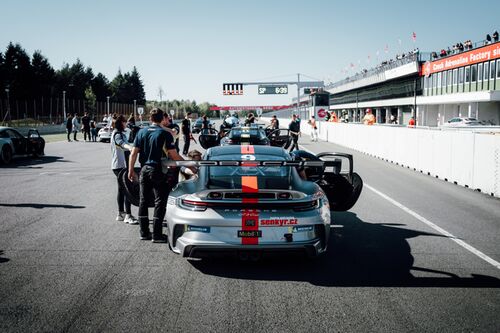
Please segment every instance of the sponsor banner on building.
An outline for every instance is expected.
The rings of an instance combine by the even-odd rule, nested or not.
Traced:
[[[226,111],[240,111],[245,110],[245,111],[262,109],[260,110],[279,110],[289,108],[291,107],[287,105],[282,105],[284,106],[214,106],[210,107],[210,110],[213,111],[223,110]]]
[[[494,44],[485,46],[471,51],[465,52],[438,60],[430,62],[426,62],[423,66],[423,73],[426,77],[434,73],[457,68],[500,58],[500,43],[496,43]]]

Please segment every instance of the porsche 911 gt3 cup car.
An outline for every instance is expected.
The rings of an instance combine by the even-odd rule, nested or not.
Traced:
[[[341,175],[339,158],[331,161],[331,175],[327,176],[324,165],[312,167],[305,166],[303,170],[296,170],[301,167],[302,160],[323,162],[316,156],[301,151],[294,157],[282,148],[266,146],[223,146],[211,148],[207,151],[196,179],[182,182],[170,193],[167,206],[167,219],[169,243],[172,251],[186,257],[205,257],[213,254],[234,253],[245,255],[270,251],[300,251],[312,256],[320,255],[327,250],[330,228],[330,209],[350,209],[358,199],[362,186],[361,178],[351,170],[345,175]],[[333,155],[349,159],[352,167],[352,157],[348,155]],[[304,172],[308,180],[302,179],[298,172]]]

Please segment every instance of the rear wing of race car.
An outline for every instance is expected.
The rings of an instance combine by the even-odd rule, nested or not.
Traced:
[[[178,161],[170,160],[162,161],[162,165],[165,167],[203,167],[207,166],[211,167],[216,166],[229,166],[252,167],[295,167],[301,169],[308,167],[332,168],[332,173],[338,174],[342,173],[342,160],[338,158],[343,158],[349,161],[349,168],[347,173],[350,177],[353,173],[353,158],[351,154],[337,153],[322,153],[317,155],[317,158],[333,157],[336,159],[330,160],[312,160],[290,161],[262,160],[211,160],[191,161],[193,160]]]

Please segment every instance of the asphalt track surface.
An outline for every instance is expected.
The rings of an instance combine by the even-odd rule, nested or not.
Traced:
[[[0,167],[0,332],[111,332],[115,331],[218,332],[500,332],[500,269],[418,219],[412,212],[446,231],[496,262],[500,262],[500,200],[328,143],[311,143],[306,135],[299,140],[305,148],[315,152],[337,151],[354,153],[355,171],[361,175],[366,185],[357,204],[349,212],[332,214],[333,230],[328,253],[321,259],[310,261],[295,257],[272,258],[254,262],[227,260],[191,262],[169,251],[168,246],[139,240],[138,227],[116,222],[115,179],[110,169],[110,149],[108,144],[76,142],[47,143],[45,158],[35,160],[21,159],[8,167]]]

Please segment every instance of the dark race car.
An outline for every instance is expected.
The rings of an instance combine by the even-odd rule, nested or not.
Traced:
[[[312,256],[320,255],[327,250],[330,228],[330,210],[348,210],[355,204],[362,190],[362,179],[352,170],[352,156],[345,154],[325,153],[317,156],[301,151],[292,155],[282,148],[250,145],[238,146],[217,146],[208,150],[202,161],[168,161],[169,166],[196,165],[200,168],[197,177],[180,183],[170,192],[167,207],[167,218],[169,245],[174,252],[186,257],[197,258],[220,254],[239,255],[242,259],[268,252],[300,252]],[[130,202],[137,202],[138,192],[137,188],[133,194],[129,189],[126,195],[134,197]],[[344,160],[350,162],[346,170],[342,169]]]
[[[7,164],[11,162],[13,157],[22,156],[33,156],[38,157],[44,155],[45,140],[40,135],[38,131],[34,129],[29,129],[27,137],[24,136],[15,129],[8,127],[0,127],[0,159],[2,163]]]
[[[268,130],[257,124],[249,126],[239,126],[228,129],[224,132],[223,131],[222,126],[219,132],[212,130],[201,134],[199,139],[202,147],[206,149],[220,145],[224,146],[231,145],[269,145],[279,147],[288,148],[291,141],[291,137],[286,129],[274,130]]]

